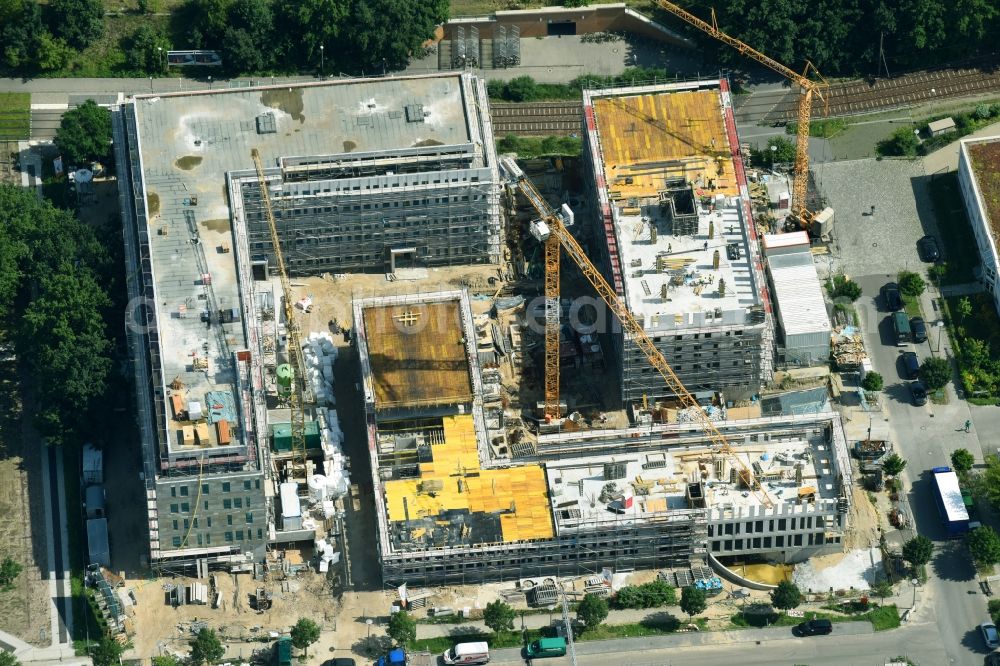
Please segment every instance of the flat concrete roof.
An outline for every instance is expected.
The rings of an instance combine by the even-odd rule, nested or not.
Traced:
[[[236,396],[229,352],[248,346],[242,322],[208,325],[201,314],[214,307],[223,310],[241,306],[225,174],[252,169],[251,148],[258,148],[265,167],[273,167],[282,156],[327,154],[468,143],[471,135],[468,123],[472,103],[463,92],[465,75],[446,75],[345,81],[135,97],[135,107],[145,190],[147,195],[152,271],[155,280],[164,384],[182,387],[185,409],[191,400],[205,405],[208,391]],[[167,406],[171,448],[185,442],[184,424],[173,419]],[[217,445],[216,428],[209,428],[208,437]]]
[[[626,302],[647,330],[744,325],[747,308],[760,304],[750,265],[748,236],[740,212],[740,189],[725,121],[728,108],[716,81],[641,87],[630,92],[602,91],[593,93],[594,119],[600,142],[602,181],[613,210],[616,244],[623,272]],[[697,223],[694,235],[677,235],[669,211],[660,205],[660,192],[675,186],[679,178],[693,188]],[[719,284],[724,282],[724,293],[720,295]]]

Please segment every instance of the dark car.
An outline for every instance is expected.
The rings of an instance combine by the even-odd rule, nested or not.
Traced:
[[[927,341],[927,331],[925,321],[920,317],[915,317],[910,320],[911,333],[913,341],[919,343]]]
[[[937,262],[940,258],[940,250],[936,239],[932,236],[923,236],[917,243],[918,254],[922,262],[932,263]]]
[[[883,286],[881,291],[884,305],[888,311],[897,311],[902,309],[903,305],[901,295],[898,284],[894,282],[890,282]]]
[[[913,404],[916,406],[924,406],[927,402],[927,392],[925,387],[919,382],[914,382],[909,384],[909,388]]]
[[[356,661],[352,658],[333,658],[335,659],[328,660],[323,663],[323,666],[356,666]]]
[[[920,363],[916,353],[911,351],[908,351],[903,354],[902,360],[906,379],[914,380],[918,379]]]
[[[815,619],[803,622],[796,626],[793,633],[803,636],[826,635],[832,633],[832,624],[830,620],[824,619]]]

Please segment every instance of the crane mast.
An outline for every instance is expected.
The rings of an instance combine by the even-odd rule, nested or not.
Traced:
[[[801,227],[807,229],[810,225],[814,216],[806,207],[809,161],[808,144],[813,98],[817,97],[825,103],[824,89],[828,88],[828,84],[812,63],[807,60],[802,75],[737,39],[721,31],[718,27],[713,8],[711,23],[706,22],[667,0],[654,0],[658,6],[712,37],[732,47],[740,53],[771,69],[800,87],[800,94],[797,107],[797,135],[792,198],[792,217],[797,220]],[[808,78],[810,73],[814,73],[821,79],[818,83]]]
[[[305,410],[305,393],[303,387],[306,377],[304,361],[300,345],[301,337],[294,310],[293,293],[284,258],[263,166],[259,152],[255,147],[251,153],[254,162],[264,210],[281,283],[287,332],[287,356],[295,375],[292,379],[289,395],[291,443],[293,458],[293,470],[297,470],[304,477],[306,473]]]
[[[564,225],[562,216],[550,206],[510,157],[505,157],[500,161],[518,189],[534,207],[541,218],[532,223],[532,234],[546,245],[546,268],[548,269],[549,247],[554,244],[556,251],[555,266],[558,271],[558,247],[562,248],[620,322],[625,334],[630,337],[663,379],[669,389],[686,408],[693,408],[700,426],[710,441],[713,450],[725,456],[737,466],[740,479],[765,507],[773,507],[773,502],[757,481],[753,470],[737,456],[723,434],[718,430],[705,411],[683,384],[662,354],[619,296],[592,262],[578,242]],[[548,344],[551,336],[546,316],[546,370],[550,351]],[[558,365],[558,310],[556,310],[555,360]],[[550,403],[549,384],[546,380],[546,410]],[[558,404],[558,382],[555,387],[555,403]],[[549,297],[547,292],[546,304],[548,316]]]

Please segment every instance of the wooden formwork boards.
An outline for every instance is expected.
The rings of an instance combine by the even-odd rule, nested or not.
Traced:
[[[433,461],[420,464],[421,478],[389,481],[384,485],[390,522],[436,517],[450,510],[467,510],[473,513],[498,513],[504,542],[551,538],[554,534],[544,470],[538,465],[528,465],[504,469],[484,470],[480,468],[473,419],[469,414],[444,418],[444,441],[431,446]]]
[[[696,182],[700,178],[706,188],[711,179],[717,189],[705,192],[733,196],[739,193],[724,123],[719,91],[704,90],[616,97],[595,98],[594,104],[608,187],[616,193],[616,198],[653,198],[663,188],[664,178],[683,177],[689,182]]]

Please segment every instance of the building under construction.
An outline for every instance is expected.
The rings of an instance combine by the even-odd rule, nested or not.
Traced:
[[[662,85],[584,91],[585,155],[593,180],[604,274],[689,390],[701,399],[721,390],[729,401],[749,397],[771,376],[773,365],[773,326],[752,219],[727,80],[708,80]],[[635,344],[618,333],[613,338],[622,374],[622,399],[627,403],[670,395],[667,386]]]
[[[497,171],[484,83],[468,73],[138,96],[114,109],[113,124],[130,298],[127,326],[135,378],[152,564],[160,566],[221,563],[241,567],[260,560],[270,542],[311,538],[293,491],[278,487],[286,476],[270,436],[275,415],[289,415],[275,399],[275,364],[281,362],[284,326],[268,273],[270,240],[250,151],[255,147],[261,156],[285,255],[292,271],[394,271],[396,267],[495,261],[500,251]]]
[[[716,452],[696,423],[673,423],[634,428],[540,435],[535,453],[514,455],[516,430],[498,395],[488,389],[494,370],[480,366],[469,298],[465,290],[355,300],[354,321],[361,369],[383,581],[386,585],[466,583],[597,573],[607,566],[619,571],[637,568],[689,568],[715,555],[752,555],[793,562],[814,554],[839,550],[847,514],[850,467],[839,417],[824,408],[808,416],[773,413],[764,421],[760,409],[717,414],[717,425],[729,438],[742,464],[761,482],[755,490],[742,487],[733,459]]]
[[[468,75],[386,79],[330,87],[330,100],[313,94],[294,99],[314,99],[315,108],[300,108],[289,124],[295,133],[308,116],[338,139],[321,154],[317,145],[288,146],[288,151],[268,167],[266,177],[287,265],[297,274],[367,271],[393,273],[400,268],[499,262],[500,249],[499,177],[484,82]],[[254,170],[229,172],[234,192],[234,206],[245,220],[250,247],[256,266],[273,258],[270,235]],[[288,134],[275,112],[267,111],[253,119],[247,132]],[[274,90],[276,99],[291,94]]]

